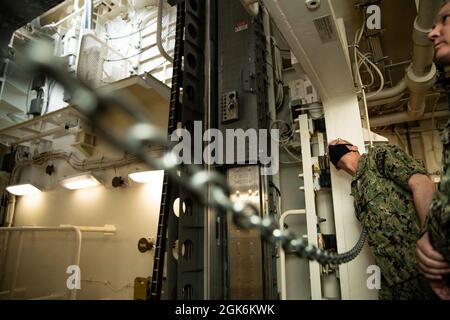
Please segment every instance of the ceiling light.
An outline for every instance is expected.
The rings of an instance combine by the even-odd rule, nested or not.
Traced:
[[[158,181],[158,177],[160,177],[163,172],[163,170],[153,170],[151,171],[135,172],[129,174],[129,178],[135,182],[140,183],[149,183],[156,180]]]
[[[17,185],[9,186],[5,189],[9,192],[14,195],[20,196],[31,195],[37,194],[41,192],[41,190],[35,186],[31,184],[19,184],[21,185]]]
[[[89,188],[94,187],[101,185],[101,183],[90,173],[83,173],[81,174],[80,174],[68,177],[61,180],[60,183],[63,187],[67,189],[74,190]]]

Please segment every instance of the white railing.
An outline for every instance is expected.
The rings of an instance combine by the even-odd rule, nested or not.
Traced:
[[[31,226],[9,227],[4,227],[0,228],[0,232],[11,233],[15,232],[19,234],[19,241],[12,279],[10,290],[1,292],[1,294],[9,294],[9,298],[12,299],[16,291],[17,282],[21,261],[23,241],[23,234],[26,232],[73,232],[75,236],[74,251],[72,259],[72,264],[78,266],[80,265],[81,248],[82,240],[82,232],[92,232],[103,233],[106,235],[111,235],[116,233],[116,229],[114,225],[106,225],[103,227],[75,226],[67,225],[62,225],[58,227],[45,227],[43,226],[39,227]],[[33,299],[44,299],[61,298],[61,294],[50,294],[52,295],[36,298]],[[77,289],[71,289],[70,294],[70,300],[76,300]]]

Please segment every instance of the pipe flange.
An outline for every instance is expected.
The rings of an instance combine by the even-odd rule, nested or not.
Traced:
[[[423,28],[423,27],[419,25],[418,21],[418,17],[417,15],[414,21],[414,29],[420,32],[424,33],[428,33],[433,29],[429,28]]]
[[[406,75],[406,82],[408,87],[411,91],[418,92],[426,92],[435,82],[437,71],[436,65],[433,63],[430,70],[426,75],[422,76],[418,76],[414,74],[411,64],[408,68]]]

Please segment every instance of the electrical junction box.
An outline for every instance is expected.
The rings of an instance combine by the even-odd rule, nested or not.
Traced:
[[[315,89],[312,84],[309,80],[298,79],[290,82],[289,84],[291,101],[297,101],[301,103],[299,104],[306,105],[320,102],[320,99]]]
[[[232,91],[224,94],[222,98],[222,107],[221,105],[222,113],[222,123],[225,123],[231,121],[238,120],[238,102],[237,93],[236,91]]]
[[[35,116],[37,116],[41,115],[43,104],[43,99],[39,94],[36,98],[31,100],[30,106],[29,110],[27,114]]]

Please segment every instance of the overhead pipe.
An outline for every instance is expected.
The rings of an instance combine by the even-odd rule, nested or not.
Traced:
[[[93,0],[85,0],[84,5],[84,9],[83,22],[82,26],[84,31],[89,31],[93,30]]]
[[[450,112],[446,110],[442,111],[438,111],[433,113],[432,112],[423,114],[419,117],[411,117],[408,111],[392,114],[388,114],[380,116],[370,118],[370,127],[379,127],[392,125],[407,122],[413,121],[424,120],[434,118],[441,118],[450,116]]]
[[[385,89],[383,90],[375,96],[371,96],[367,97],[368,106],[370,107],[390,103],[392,103],[401,99],[401,98],[404,94],[406,92],[407,86],[405,79],[400,80],[397,85],[391,88]]]
[[[437,70],[433,62],[434,52],[432,44],[427,37],[433,25],[435,16],[442,4],[442,0],[420,0],[419,5],[418,14],[414,22],[413,41],[414,45],[413,50],[413,57],[412,62],[407,71],[406,76],[406,83],[410,92],[410,98],[408,104],[408,114],[413,118],[423,115],[425,108],[425,93],[435,84]]]
[[[158,6],[157,25],[157,46],[162,56],[171,63],[173,63],[173,58],[167,53],[162,44],[162,26],[163,6],[163,0],[159,0]]]
[[[385,89],[375,96],[367,98],[368,106],[371,107],[395,102],[401,99],[407,88],[410,94],[408,105],[408,115],[411,117],[407,120],[403,114],[397,118],[405,121],[409,121],[417,119],[423,115],[425,108],[425,96],[428,90],[434,85],[436,76],[436,67],[433,62],[433,58],[434,54],[431,42],[428,40],[427,35],[431,30],[435,16],[441,5],[441,0],[421,0],[418,7],[418,14],[414,23],[413,40],[414,44],[412,61],[406,72],[405,78],[403,79],[393,88]]]
[[[367,103],[367,104],[369,108],[382,105],[395,103],[399,101],[403,96],[406,92],[406,89],[404,92],[398,95],[397,95],[383,99],[378,100],[374,100]]]

